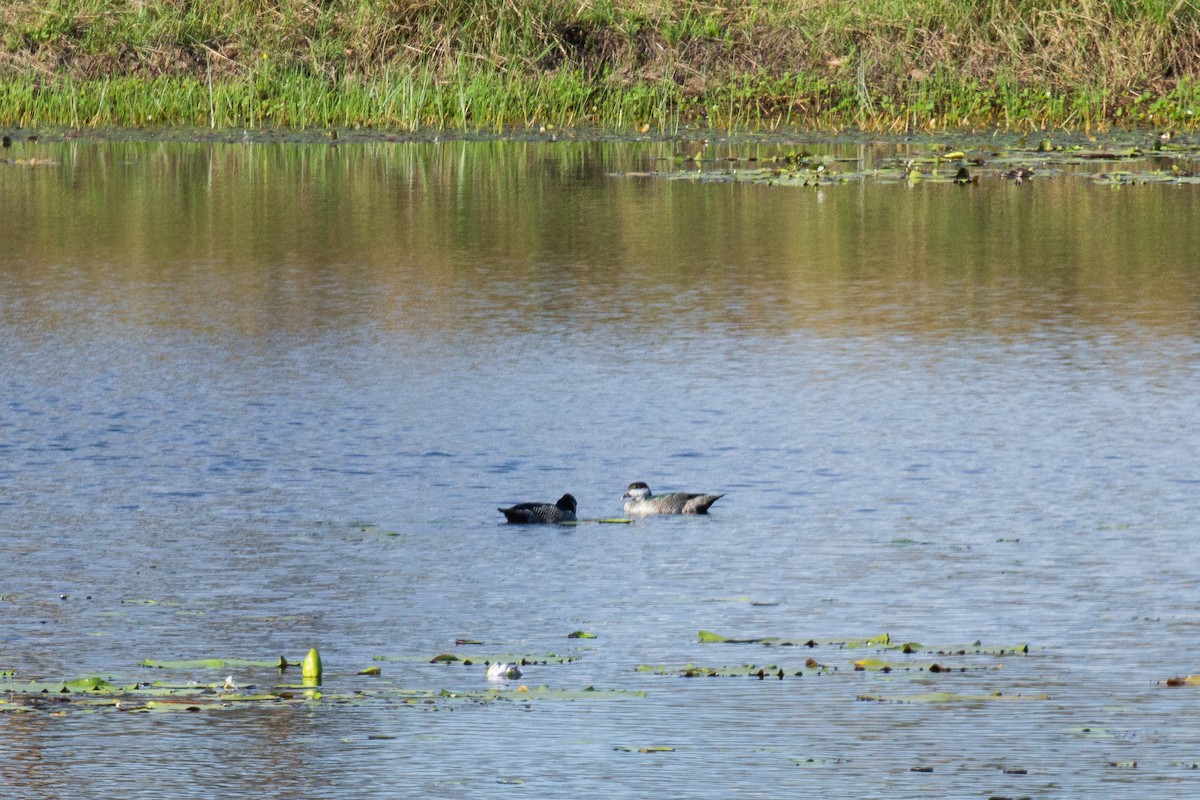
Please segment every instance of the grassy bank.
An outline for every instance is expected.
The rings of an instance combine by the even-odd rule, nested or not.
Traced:
[[[1194,128],[1200,112],[1200,4],[1195,0],[679,0],[207,0],[12,0],[0,8],[0,124],[11,126],[374,127],[409,131],[429,128],[498,130],[514,126],[597,126],[668,131],[687,126],[745,129],[791,127],[901,131],[969,127],[1102,129],[1122,125]]]

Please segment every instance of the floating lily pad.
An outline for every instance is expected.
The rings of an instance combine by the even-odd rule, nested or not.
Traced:
[[[737,638],[722,636],[706,629],[698,632],[698,642],[703,643],[754,644],[782,647],[833,647],[842,649],[873,648],[898,651],[907,654],[920,653],[942,657],[977,655],[1004,656],[1027,655],[1030,651],[1029,644],[1013,645],[985,645],[980,641],[962,645],[925,645],[915,642],[892,643],[889,635],[885,633],[874,637],[855,639],[787,639],[778,637]]]
[[[441,653],[433,657],[399,656],[374,656],[375,661],[411,661],[444,664],[459,664],[467,666],[483,663],[489,664],[499,662],[516,663],[522,666],[560,664],[574,663],[579,656],[568,656],[551,653],[543,654],[478,654],[470,656],[451,653]]]
[[[787,676],[800,677],[803,671],[795,668],[785,668],[779,665],[763,665],[747,664],[731,666],[703,666],[692,664],[687,664],[680,667],[671,667],[664,665],[643,665],[636,666],[636,671],[645,673],[686,677],[757,677],[761,679],[772,678],[782,679]]]
[[[1200,183],[1196,162],[1200,157],[1200,145],[1156,142],[1151,150],[1129,142],[1114,141],[1107,145],[1058,144],[1048,139],[1034,145],[1002,146],[985,145],[963,150],[932,143],[925,152],[913,152],[878,163],[855,157],[838,158],[794,150],[769,157],[732,155],[722,159],[680,156],[659,170],[621,173],[617,176],[703,182],[735,182],[765,184],[774,186],[819,188],[873,181],[885,183],[920,183],[974,185],[982,181],[1003,180],[1016,184],[1053,177],[1072,177],[1117,186],[1164,183]]]
[[[888,696],[884,695],[859,695],[857,699],[861,701],[888,703],[968,704],[1002,702],[1039,701],[1049,700],[1049,695],[1043,694],[1034,695],[1006,694],[999,692],[988,694],[973,694],[942,692],[930,692],[921,694]]]
[[[104,678],[92,676],[73,680],[56,682],[48,681],[33,681],[26,683],[0,683],[0,692],[22,695],[48,695],[52,694],[65,695],[84,693],[103,694],[111,694],[122,691],[129,691],[135,688],[136,684],[126,687],[119,687]]]
[[[612,748],[620,752],[643,753],[661,753],[674,752],[676,748],[669,746],[660,745],[640,746],[619,745]]]
[[[886,633],[873,637],[860,639],[798,640],[792,640],[775,637],[741,638],[726,637],[707,630],[700,630],[698,634],[698,642],[703,643],[758,644],[769,646],[800,646],[812,648],[820,646],[829,646],[847,649],[870,646],[884,646],[890,643],[890,636]]]
[[[284,657],[273,661],[232,658],[213,658],[209,659],[182,660],[178,661],[163,661],[152,659],[146,659],[138,663],[140,667],[174,670],[203,670],[235,668],[268,667],[282,669],[297,662],[288,662]]]
[[[941,664],[937,662],[932,663],[926,662],[921,663],[886,661],[879,659],[861,659],[853,662],[853,670],[858,671],[880,671],[888,674],[895,671],[906,672],[923,672],[937,674],[941,673],[986,670],[993,670],[999,668],[996,664],[988,664],[958,665],[952,666]]]
[[[106,711],[135,712],[194,712],[252,706],[270,707],[302,703],[327,702],[342,704],[361,704],[377,701],[436,707],[459,703],[528,702],[563,702],[642,698],[645,692],[589,687],[582,689],[557,689],[543,685],[461,691],[418,689],[390,686],[365,691],[359,688],[348,691],[299,685],[281,684],[258,690],[251,685],[240,691],[227,689],[220,684],[137,683],[118,685],[104,678],[90,677],[64,682],[32,682],[1,685],[0,711],[61,714]]]

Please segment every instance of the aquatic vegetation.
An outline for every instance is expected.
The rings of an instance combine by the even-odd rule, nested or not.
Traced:
[[[284,684],[276,685],[262,691],[238,693],[236,685],[228,692],[223,684],[199,685],[143,684],[113,685],[102,679],[90,678],[64,683],[1,684],[0,712],[45,712],[59,714],[104,711],[137,712],[190,712],[223,710],[250,705],[273,707],[314,703],[365,704],[372,701],[434,707],[457,703],[477,703],[559,701],[565,702],[604,699],[634,699],[646,696],[644,692],[588,688],[577,690],[557,689],[543,685],[501,689],[495,688],[466,691],[415,689],[392,687],[371,690],[351,689],[339,691]]]
[[[1187,676],[1180,676],[1169,678],[1165,681],[1165,685],[1169,687],[1194,686],[1200,686],[1200,675],[1189,675]]]
[[[747,147],[747,155],[739,158],[736,146],[729,148],[733,153],[719,158],[703,156],[704,142],[699,153],[663,161],[661,169],[622,173],[617,177],[820,188],[874,181],[884,183],[977,185],[982,181],[1006,181],[1017,184],[1054,177],[1076,177],[1104,185],[1157,184],[1200,184],[1200,144],[1165,141],[1157,136],[1150,142],[1115,141],[1106,146],[1070,141],[1062,145],[1047,137],[1034,144],[1022,143],[1012,146],[978,144],[965,148],[952,148],[934,141],[911,153],[877,162],[854,157],[820,155],[794,149],[776,156],[762,157],[756,148]]]
[[[803,640],[795,639],[784,639],[776,637],[740,638],[725,637],[708,630],[700,630],[697,636],[699,643],[756,644],[785,647],[800,646],[812,648],[820,646],[829,646],[850,649],[866,646],[884,646],[890,644],[890,636],[886,633],[871,637],[864,638],[824,639],[820,640],[814,639]]]
[[[183,662],[149,662],[160,668],[185,673],[203,673],[198,680],[132,681],[110,676],[90,676],[68,680],[17,680],[14,673],[5,675],[0,683],[0,712],[45,712],[59,714],[102,711],[159,712],[220,710],[249,705],[272,707],[314,703],[362,704],[376,702],[436,708],[445,704],[556,701],[585,701],[599,699],[633,699],[646,696],[642,691],[588,687],[581,689],[562,689],[544,685],[494,686],[468,690],[414,688],[386,680],[378,666],[326,681],[327,675],[310,670],[300,683],[265,681],[261,686],[253,670],[278,667],[274,662],[243,659],[212,659]],[[233,675],[211,678],[213,671],[235,666],[255,676],[235,681]],[[326,684],[316,689],[318,676]]]
[[[787,671],[781,666],[774,664],[762,666],[754,664],[745,664],[733,666],[702,666],[689,663],[677,668],[664,665],[640,665],[636,668],[637,672],[659,675],[675,675],[688,678],[703,677],[755,677],[761,679],[771,678],[782,679],[788,676],[800,677],[805,673],[793,667]],[[828,671],[824,666],[817,669]]]
[[[858,701],[900,704],[924,703],[931,704],[977,704],[1001,702],[1017,702],[1044,701],[1050,699],[1048,694],[1027,695],[1023,694],[1007,694],[1000,692],[985,694],[972,694],[945,692],[932,692],[912,695],[859,695]]]
[[[306,655],[301,664],[301,673],[306,683],[320,684],[323,672],[323,667],[321,658],[316,648],[312,648]]]
[[[290,666],[296,666],[298,662],[289,662],[284,656],[274,660],[262,660],[231,658],[219,658],[167,661],[152,659],[146,659],[138,663],[138,666],[149,668],[183,671],[190,670],[218,670],[226,668],[269,667],[285,670]]]
[[[804,647],[808,648],[831,647],[842,649],[870,648],[895,651],[905,654],[930,654],[944,656],[988,655],[993,656],[1028,655],[1030,651],[1029,644],[1013,645],[985,645],[978,640],[969,644],[925,645],[915,642],[893,643],[887,633],[868,638],[820,639],[786,639],[778,637],[740,638],[723,637],[710,631],[701,630],[697,639],[702,643],[753,644],[776,647]]]
[[[966,645],[949,645],[929,646],[914,642],[894,643],[887,633],[865,638],[787,639],[775,637],[737,638],[727,637],[702,629],[698,634],[698,641],[703,644],[755,644],[775,648],[829,648],[836,651],[866,649],[903,656],[914,656],[909,659],[860,658],[851,660],[842,674],[875,673],[889,677],[903,675],[926,678],[936,675],[1003,670],[1004,664],[995,659],[1008,656],[1027,656],[1030,651],[1029,645],[1007,646],[988,646],[979,641]],[[839,672],[839,666],[823,663],[810,656],[801,664],[772,663],[767,665],[751,663],[718,666],[687,664],[677,667],[662,665],[639,665],[636,671],[650,674],[686,677],[749,677],[764,680],[768,678],[802,677],[807,674],[825,677]]]

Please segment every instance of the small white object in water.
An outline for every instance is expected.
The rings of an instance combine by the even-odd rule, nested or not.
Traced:
[[[222,691],[237,691],[237,686],[234,681],[232,676],[228,676],[225,681]]]
[[[506,680],[517,679],[521,677],[523,673],[518,664],[512,663],[497,662],[488,667],[487,674],[488,680]]]

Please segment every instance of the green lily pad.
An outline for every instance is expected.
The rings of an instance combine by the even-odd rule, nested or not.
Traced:
[[[152,659],[145,659],[137,664],[142,667],[175,670],[204,670],[234,668],[266,667],[271,668],[284,668],[290,664],[286,659],[278,659],[273,661],[233,658],[212,658],[208,659],[182,660],[178,661],[163,661]],[[293,666],[296,662],[290,662]]]
[[[707,630],[700,630],[698,634],[698,642],[703,643],[760,644],[767,646],[800,646],[812,648],[820,646],[830,646],[848,649],[873,646],[880,647],[888,645],[891,637],[886,633],[874,637],[857,639],[840,639],[818,640],[814,639],[802,640],[790,640],[776,637],[740,638],[726,637]]]
[[[879,659],[861,659],[853,662],[853,670],[858,671],[880,671],[888,674],[895,671],[906,672],[919,672],[936,674],[951,672],[960,672],[998,669],[995,664],[979,664],[950,666],[935,662],[906,662],[886,661]]]
[[[1,687],[0,711],[32,713],[43,712],[58,714],[110,711],[151,713],[208,711],[250,706],[272,707],[317,702],[345,704],[362,704],[377,701],[439,707],[446,704],[510,702],[573,702],[641,698],[645,692],[589,687],[582,689],[557,689],[545,685],[496,688],[492,687],[462,691],[415,689],[396,686],[385,686],[367,691],[358,688],[348,691],[313,687],[303,684],[278,684],[262,690],[249,685],[241,691],[218,684],[137,683],[119,686],[106,679],[93,677],[66,682],[10,683]]]
[[[680,667],[672,667],[664,665],[638,665],[634,671],[651,674],[675,676],[692,678],[697,677],[755,677],[763,679],[770,678],[781,679],[788,676],[798,677],[803,674],[802,670],[795,668],[785,668],[779,665],[764,665],[748,664],[725,666],[702,666],[688,663]]]

